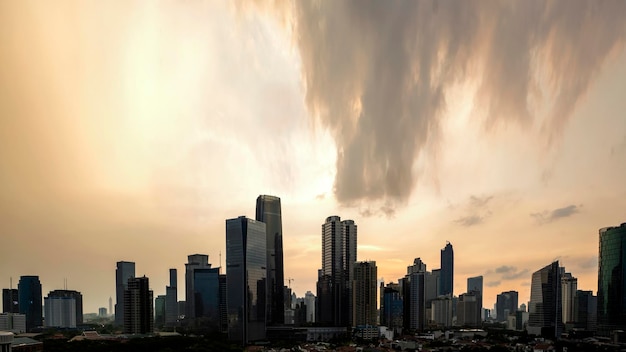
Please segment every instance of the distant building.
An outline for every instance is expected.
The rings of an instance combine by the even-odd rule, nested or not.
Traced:
[[[425,286],[426,282],[426,264],[422,262],[421,258],[416,258],[413,265],[407,267],[407,274],[402,281],[404,302],[403,323],[406,330],[423,331],[426,323],[426,311],[425,296],[426,290]]]
[[[186,301],[178,301],[178,309],[179,315],[183,315],[184,317],[186,310]]]
[[[467,292],[472,294],[472,292],[476,295],[478,307],[477,318],[480,323],[483,319],[482,311],[483,307],[483,276],[481,275],[475,277],[471,277],[467,279]]]
[[[565,324],[574,322],[574,302],[577,290],[577,278],[573,277],[571,273],[562,273],[561,278],[562,311],[562,322]]]
[[[115,318],[115,325],[120,326],[124,325],[124,295],[127,288],[128,279],[135,277],[135,262],[120,261],[116,263],[116,289]]]
[[[66,328],[75,328],[83,323],[83,312],[82,295],[80,292],[72,290],[55,290],[49,292],[48,296],[44,299],[45,315],[45,326],[49,327]]]
[[[178,310],[177,280],[177,270],[173,268],[169,270],[170,277],[170,281],[168,286],[166,286],[165,317],[164,325],[172,326],[177,322],[179,313]]]
[[[594,296],[592,291],[587,291],[577,290],[575,297],[573,319],[575,328],[582,329],[589,331],[596,331],[597,327],[597,296]]]
[[[352,320],[354,326],[370,325],[377,326],[377,267],[375,261],[365,261],[354,263],[354,277],[352,289],[353,297],[352,296],[353,316]]]
[[[162,328],[165,324],[166,314],[166,296],[164,295],[159,295],[155,298],[154,309],[155,313],[154,318],[154,326],[158,328]]]
[[[441,258],[440,286],[439,295],[449,295],[453,298],[454,276],[454,257],[453,248],[450,242],[447,242],[445,247],[441,251]]]
[[[282,325],[284,322],[284,276],[282,222],[281,207],[281,201],[279,197],[268,195],[259,195],[256,201],[256,220],[266,224],[266,254],[267,260],[266,275],[268,286],[267,297],[267,323],[269,326],[276,325]]]
[[[434,325],[438,328],[447,328],[451,327],[453,323],[452,320],[452,298],[448,296],[441,296],[431,302],[431,320]]]
[[[457,319],[457,325],[464,327],[476,327],[480,326],[479,302],[478,302],[480,294],[474,291],[462,294],[458,297],[456,313]]]
[[[518,291],[507,291],[501,293],[497,295],[496,300],[496,320],[499,322],[507,322],[509,314],[513,314],[517,311],[518,305]]]
[[[223,333],[228,333],[228,313],[227,306],[228,302],[227,287],[227,276],[224,274],[219,274],[219,293],[220,291],[219,300],[219,313],[220,317],[219,322],[219,327],[220,325],[219,331]]]
[[[104,307],[100,307],[98,311],[98,316],[101,317],[107,317],[107,308]]]
[[[252,342],[266,339],[266,299],[267,295],[266,268],[267,264],[266,251],[266,224],[241,216],[240,217],[226,220],[226,277],[228,298],[227,302],[228,316],[228,340],[239,342],[245,345]]]
[[[316,303],[316,298],[314,294],[310,291],[307,291],[304,298],[304,302],[306,307],[306,322],[308,323],[312,323],[316,322],[315,314],[316,308],[315,301]]]
[[[563,330],[562,315],[561,273],[558,261],[556,261],[551,264],[535,272],[532,276],[529,312],[529,319],[527,329],[529,334],[539,335],[547,337],[559,337]]]
[[[146,334],[154,332],[153,291],[149,289],[149,279],[144,276],[142,277],[132,277],[128,279],[127,288],[124,292],[124,334]]]
[[[205,254],[194,254],[188,256],[188,263],[185,264],[185,292],[186,306],[185,315],[187,319],[196,318],[196,293],[197,291],[195,287],[196,280],[195,271],[202,269],[211,269],[211,264],[208,263],[209,256]]]
[[[387,327],[395,332],[401,332],[403,324],[403,301],[401,288],[399,284],[395,283],[390,283],[382,288],[381,303],[381,312],[380,325]]]
[[[24,314],[14,313],[2,313],[0,316],[0,331],[8,331],[12,332],[16,334],[20,334],[26,332],[26,317]]]
[[[26,318],[26,327],[27,331],[32,331],[34,328],[43,326],[42,308],[42,287],[38,276],[21,276],[18,284],[19,310],[20,314],[25,314]]]
[[[619,330],[626,331],[626,302],[623,297],[626,297],[626,259],[624,251],[626,247],[626,223],[622,223],[620,226],[603,228],[599,230],[599,254],[597,310],[597,330],[600,335],[609,336],[614,331]]]
[[[3,309],[3,313],[19,313],[19,302],[18,289],[14,289],[2,289]]]

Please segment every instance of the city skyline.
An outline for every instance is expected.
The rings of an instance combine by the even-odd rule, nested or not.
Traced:
[[[498,293],[517,290],[520,304],[529,302],[531,274],[556,259],[578,280],[578,290],[598,291],[598,229],[623,223],[626,206],[626,118],[626,83],[626,4],[606,1],[592,12],[587,3],[556,2],[545,6],[533,1],[483,7],[439,2],[436,9],[426,2],[387,5],[340,3],[310,9],[305,2],[276,7],[223,2],[171,3],[34,3],[0,2],[0,166],[0,232],[9,245],[0,248],[2,288],[16,287],[19,276],[38,275],[44,293],[66,287],[83,293],[86,314],[108,306],[108,297],[115,297],[115,262],[136,262],[136,273],[148,276],[155,296],[165,294],[171,267],[183,273],[187,255],[205,253],[214,267],[225,265],[224,220],[242,215],[255,219],[254,198],[263,193],[281,197],[284,279],[299,296],[314,290],[321,257],[320,223],[330,215],[353,220],[359,225],[358,261],[376,260],[378,277],[395,283],[418,256],[432,269],[439,267],[441,249],[448,240],[454,247],[454,294],[465,293],[467,277],[484,276],[483,307],[492,308]],[[503,17],[510,27],[491,21]],[[325,32],[316,30],[321,22],[329,26]],[[185,287],[181,274],[176,287]]]

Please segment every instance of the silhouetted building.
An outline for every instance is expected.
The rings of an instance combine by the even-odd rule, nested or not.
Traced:
[[[14,313],[2,313],[0,316],[0,331],[9,331],[18,334],[26,332],[26,317],[24,314]]]
[[[228,333],[228,318],[227,303],[228,305],[227,298],[227,278],[225,274],[219,274],[219,293],[220,291],[219,300],[219,323],[220,329],[219,327],[220,332],[224,333]]]
[[[377,326],[377,269],[375,261],[365,261],[354,263],[354,277],[352,289],[353,300],[353,326],[370,325]]]
[[[453,316],[452,313],[453,309],[452,304],[453,301],[451,297],[446,295],[447,296],[441,296],[431,302],[431,320],[434,325],[438,328],[447,328],[452,326],[452,320]]]
[[[531,291],[529,309],[529,319],[527,329],[529,334],[539,335],[549,337],[559,337],[563,330],[562,315],[561,273],[558,261],[556,261],[532,274]]]
[[[165,311],[165,319],[164,323],[169,326],[173,325],[177,322],[178,318],[178,308],[177,285],[177,270],[173,268],[169,270],[170,276],[170,281],[168,286],[166,286]]]
[[[341,326],[352,326],[352,291],[351,284],[354,273],[354,266],[357,256],[357,226],[352,219],[341,221],[340,216],[330,216],[322,226],[322,268],[318,275],[318,321],[324,325]]]
[[[19,307],[19,313],[26,315],[26,327],[27,331],[31,331],[35,328],[43,325],[42,310],[42,287],[38,276],[21,276],[18,285]]]
[[[98,317],[107,317],[107,308],[105,307],[100,307],[98,310]]]
[[[133,262],[120,261],[116,263],[116,292],[115,315],[115,325],[122,326],[124,323],[124,293],[127,289],[128,279],[135,277],[135,263]]]
[[[129,334],[143,334],[152,333],[154,330],[153,292],[149,287],[149,279],[144,276],[142,277],[132,277],[128,279],[127,287],[124,293],[124,333]]]
[[[239,342],[245,345],[252,342],[266,339],[266,299],[267,295],[266,270],[267,263],[266,224],[241,216],[240,217],[226,220],[226,275],[228,298],[227,304],[228,314],[228,334],[229,340]]]
[[[509,314],[513,314],[517,311],[518,305],[518,291],[506,291],[508,292],[503,292],[497,295],[496,300],[496,320],[499,322],[506,322]]]
[[[440,281],[440,295],[449,295],[453,298],[454,276],[454,257],[453,248],[449,241],[447,242],[445,247],[441,251],[440,264],[441,262]]]
[[[83,324],[83,310],[82,295],[80,292],[72,290],[55,290],[49,292],[48,296],[44,299],[45,315],[45,326],[49,327],[68,328],[74,328]]]
[[[19,302],[18,289],[14,289],[2,289],[3,305],[3,313],[19,313]]]
[[[311,323],[316,322],[316,318],[315,314],[316,310],[316,297],[312,292],[308,291],[307,291],[304,298],[304,302],[306,307],[306,321],[307,323]]]
[[[458,299],[457,304],[456,312],[457,320],[457,325],[464,327],[472,327],[472,328],[480,326],[480,318],[479,304],[478,300],[480,295],[481,294],[475,291],[471,291],[473,292],[461,294]]]
[[[403,322],[406,329],[417,331],[421,331],[425,328],[427,316],[426,315],[426,307],[425,298],[426,288],[425,286],[426,282],[425,278],[427,273],[426,268],[426,264],[422,262],[420,258],[416,258],[413,265],[407,267],[407,274],[402,283],[403,287],[404,307]]]
[[[266,276],[268,285],[268,295],[266,312],[268,325],[284,324],[284,303],[285,299],[283,290],[284,284],[284,273],[283,252],[282,231],[281,202],[279,197],[267,195],[260,195],[256,201],[256,220],[266,223],[266,228],[267,272]]]
[[[166,295],[158,295],[155,299],[154,309],[155,313],[154,320],[154,324],[157,328],[161,328],[165,325],[166,311],[166,299],[167,301]]]
[[[193,293],[194,310],[193,315],[198,324],[218,332],[220,328],[220,268],[206,268],[197,268],[193,270]]]
[[[587,291],[577,290],[575,297],[573,317],[575,323],[574,326],[579,329],[583,329],[589,331],[596,331],[597,327],[597,296],[594,296],[592,291]]]
[[[403,302],[400,284],[390,283],[383,287],[382,291],[380,308],[381,314],[380,325],[388,327],[396,332],[400,332],[403,325]]]
[[[479,308],[477,313],[478,315],[478,322],[482,322],[483,318],[482,314],[483,306],[483,276],[471,277],[467,279],[467,293],[475,293],[477,300],[478,306]]]
[[[614,331],[619,330],[626,331],[626,282],[626,259],[625,255],[626,247],[626,223],[622,223],[619,227],[613,227],[603,228],[599,230],[599,266],[598,271],[597,322],[598,334],[608,336]]]
[[[185,264],[185,291],[186,305],[185,315],[187,319],[191,319],[196,318],[196,312],[198,311],[196,308],[196,295],[197,297],[195,286],[196,281],[195,278],[195,271],[202,269],[210,269],[212,264],[208,264],[209,256],[205,254],[195,254],[193,255],[188,255],[188,263]]]

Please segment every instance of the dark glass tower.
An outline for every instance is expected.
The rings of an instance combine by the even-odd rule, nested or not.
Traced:
[[[530,334],[540,335],[547,337],[559,337],[563,330],[562,315],[561,271],[558,260],[532,274],[531,290],[529,312],[529,319],[527,329]]]
[[[118,326],[122,326],[124,323],[124,293],[127,288],[128,279],[135,276],[135,264],[136,263],[132,262],[121,261],[116,263],[116,293],[115,316],[115,324]]]
[[[26,315],[26,330],[31,331],[37,327],[42,326],[43,322],[42,315],[42,287],[38,276],[21,276],[18,285],[19,307],[19,312]]]
[[[507,291],[497,295],[496,302],[496,317],[497,321],[502,322],[506,322],[508,315],[516,312],[518,308],[518,298],[519,296],[517,291]]]
[[[2,289],[3,299],[3,313],[19,313],[19,309],[18,300],[19,302],[18,293],[18,289]]]
[[[237,218],[226,220],[226,270],[228,333],[229,340],[238,342],[244,345],[254,341],[264,340],[266,336],[266,305],[267,289],[266,276],[267,272],[266,245],[266,224],[241,216]]]
[[[267,324],[270,325],[284,324],[284,274],[283,253],[282,230],[281,207],[280,198],[268,195],[261,195],[257,198],[256,205],[256,220],[266,224],[266,233],[267,271],[266,276],[268,285],[267,314]]]
[[[441,267],[440,276],[440,286],[439,295],[448,295],[453,296],[454,278],[454,257],[453,248],[449,241],[447,242],[445,247],[441,251],[440,263]]]
[[[626,330],[626,223],[622,223],[620,226],[605,228],[599,230],[599,256],[598,279],[597,313],[598,331],[599,334],[608,336],[613,330]]]

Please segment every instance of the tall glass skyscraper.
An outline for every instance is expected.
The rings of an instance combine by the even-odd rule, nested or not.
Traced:
[[[260,195],[256,201],[256,220],[266,224],[266,240],[267,262],[266,275],[268,286],[268,296],[266,313],[268,325],[284,324],[284,307],[285,303],[284,290],[284,272],[283,253],[282,230],[281,205],[280,198],[268,195]]]
[[[122,326],[124,323],[124,293],[128,286],[128,279],[135,277],[135,263],[133,262],[120,261],[116,263],[116,293],[115,316],[115,324],[118,326]]]
[[[440,265],[441,263],[440,280],[440,295],[448,295],[453,296],[454,278],[454,257],[453,248],[450,242],[447,242],[445,247],[441,250]]]
[[[339,216],[330,216],[322,226],[322,268],[318,275],[318,322],[328,325],[339,326],[352,326],[352,291],[351,286],[354,276],[354,266],[357,256],[356,250],[357,246],[357,226],[353,220],[341,220]]]
[[[626,330],[626,223],[622,223],[620,226],[604,228],[599,230],[599,256],[598,279],[597,313],[598,329],[599,334],[608,336],[613,330]]]
[[[241,216],[240,217],[226,220],[226,281],[228,297],[227,307],[228,323],[228,340],[239,342],[245,345],[251,342],[266,339],[266,305],[267,289],[266,276],[267,272],[266,245],[266,224]]]
[[[38,276],[21,276],[18,285],[19,307],[19,314],[26,314],[26,330],[30,331],[35,328],[43,325],[42,308],[42,287]]]
[[[529,319],[527,327],[527,331],[531,334],[539,335],[549,337],[559,337],[563,329],[562,314],[561,269],[557,260],[532,274],[531,291],[529,311]]]

